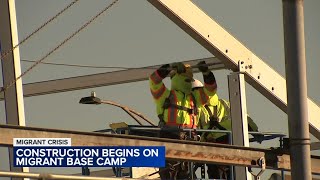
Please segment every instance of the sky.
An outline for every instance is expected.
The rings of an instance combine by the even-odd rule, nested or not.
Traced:
[[[138,67],[168,63],[214,56],[145,0],[120,0],[118,3],[52,55],[44,61],[49,62],[102,66]],[[65,129],[83,131],[91,131],[108,128],[111,122],[126,122],[131,125],[136,123],[119,108],[106,105],[82,105],[78,103],[81,97],[89,96],[91,91],[95,91],[101,99],[114,101],[132,108],[142,113],[157,123],[155,108],[148,86],[148,81],[142,81],[133,83],[109,86],[48,95],[29,97],[24,99],[26,122],[27,126]],[[283,76],[285,75],[283,32],[282,4],[281,0],[244,0],[240,1],[232,0],[196,0],[192,1],[247,47]],[[22,60],[38,60],[86,22],[112,1],[106,0],[80,0],[80,1],[20,47],[20,56]],[[315,103],[320,104],[320,86],[319,82],[320,52],[320,23],[319,0],[305,0],[305,29],[308,95]],[[19,38],[21,40],[62,9],[72,1],[68,0],[53,1],[47,0],[16,0],[17,21]],[[257,124],[261,132],[273,132],[288,133],[288,123],[286,114],[279,109],[247,83],[246,88],[248,112]],[[42,64],[22,78],[23,83],[29,83],[112,71],[118,69],[95,69],[55,66]],[[227,75],[231,72],[227,70],[214,71],[218,84],[218,94],[221,98],[228,99]],[[6,148],[0,148],[0,169],[6,169]],[[5,123],[5,114],[4,103],[0,101],[0,123]],[[262,145],[252,144],[263,147],[278,146],[278,142],[268,142]],[[21,61],[22,71],[26,70],[32,64]],[[46,169],[47,172],[65,172],[59,169]],[[32,169],[32,171],[39,172],[44,170],[38,169]],[[71,173],[80,169],[70,169]],[[201,79],[200,75],[196,74],[197,78]]]

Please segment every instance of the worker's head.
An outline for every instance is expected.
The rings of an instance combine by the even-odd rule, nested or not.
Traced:
[[[194,79],[194,81],[192,83],[192,90],[199,89],[197,88],[202,88],[203,87],[203,83],[200,81],[196,79]]]
[[[192,89],[192,81],[194,81],[193,76],[193,74],[191,66],[189,64],[185,64],[185,70],[187,70],[183,73],[177,73],[174,69],[173,72],[171,74],[171,89],[180,91],[186,94],[190,94]]]
[[[219,104],[218,103],[219,99],[217,94],[214,95],[209,97],[209,100],[207,101],[207,105],[215,106]],[[196,90],[200,88],[203,88],[204,86],[202,82],[196,79],[194,79],[194,81],[192,83],[192,91]]]

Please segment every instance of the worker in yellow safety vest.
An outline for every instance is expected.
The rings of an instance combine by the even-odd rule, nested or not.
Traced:
[[[206,105],[200,107],[200,112],[199,129],[209,129],[224,130],[231,131],[232,127],[231,126],[231,122],[230,103],[223,99],[219,99],[217,93],[209,99]],[[211,164],[208,164],[208,171],[207,171],[209,179],[217,179],[221,178],[226,179],[230,179],[230,168],[227,166]],[[210,142],[227,144],[231,143],[229,136],[227,132],[206,132],[201,134],[201,141],[206,142]],[[258,131],[258,127],[248,115],[248,127],[249,131]],[[199,80],[195,80],[192,84],[194,90],[196,90],[203,87],[203,84]]]
[[[185,65],[182,63],[174,63],[171,65],[166,64],[162,66],[153,73],[151,75],[149,79],[150,81],[150,87],[151,93],[156,104],[156,108],[160,121],[160,126],[171,126],[183,128],[197,128],[198,120],[198,108],[202,105],[206,104],[209,99],[216,94],[217,85],[216,82],[215,77],[212,72],[209,71],[207,66],[204,61],[198,64],[199,69],[203,74],[204,81],[205,83],[204,87],[198,89],[192,92],[192,84],[193,78],[192,67],[189,65]],[[167,89],[162,81],[171,71],[173,69],[171,76],[171,90]]]
[[[192,91],[193,72],[191,66],[186,64],[180,63],[167,64],[162,66],[150,75],[149,80],[151,93],[156,104],[156,108],[159,119],[159,126],[163,129],[167,128],[172,130],[172,128],[178,129],[178,133],[171,133],[168,131],[161,131],[160,136],[161,137],[186,140],[188,136],[179,130],[183,128],[197,129],[199,118],[199,107],[207,103],[210,98],[215,95],[217,86],[214,74],[209,70],[207,64],[203,61],[197,64],[199,70],[202,72],[205,84],[203,88],[199,88],[195,91]],[[185,167],[176,162],[167,162],[166,168],[161,170],[159,172],[161,179],[189,179],[189,174]],[[165,87],[165,85],[162,80],[170,74],[171,72],[171,90]],[[176,164],[179,164],[177,167]]]

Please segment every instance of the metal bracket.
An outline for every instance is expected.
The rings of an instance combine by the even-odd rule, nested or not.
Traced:
[[[239,72],[243,72],[241,73],[245,72],[245,63],[244,65],[245,62],[241,60],[238,61]]]
[[[239,72],[243,73],[247,71],[251,71],[251,70],[253,67],[252,63],[250,59],[249,59],[245,61],[241,60],[238,61]]]
[[[249,168],[249,172],[253,175],[255,180],[261,180],[260,176],[262,175],[266,168],[266,164],[265,159],[266,158],[263,157],[259,158],[258,163],[258,164],[261,168],[260,172],[256,175],[253,173],[251,168]]]

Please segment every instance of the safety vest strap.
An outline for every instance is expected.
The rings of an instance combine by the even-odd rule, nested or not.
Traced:
[[[190,94],[191,96],[191,101],[193,112],[194,115],[198,115],[198,112],[197,103],[194,95],[192,93]]]
[[[205,107],[209,115],[209,129],[213,129],[215,127],[221,130],[226,130],[226,128],[225,128],[219,124],[217,114],[217,106],[214,106],[214,115],[211,111],[208,105],[205,105]]]
[[[208,105],[203,106],[205,107],[209,115],[209,128],[207,129],[213,129],[215,127],[219,129],[220,130],[226,130],[226,128],[225,128],[219,124],[217,114],[217,106],[214,106],[214,114],[213,114]],[[203,135],[206,140],[207,140],[207,135],[208,137],[209,132],[205,132]]]
[[[166,108],[167,110],[168,108],[168,123],[176,123],[177,119],[177,115],[178,109],[173,106],[170,106],[171,102],[172,104],[176,104],[177,102],[177,98],[175,93],[173,89],[172,91],[171,89],[170,94],[166,99],[163,106],[163,114]]]
[[[169,109],[171,107],[181,110],[188,112],[188,114],[196,114],[195,109],[191,108],[189,108],[182,106],[174,104],[169,104],[168,107]]]
[[[209,118],[216,118],[217,120],[217,106],[213,106],[214,108],[214,112],[213,114],[208,105],[203,106],[205,107],[209,115]]]
[[[193,125],[192,126],[191,128],[194,128],[194,125],[196,128],[195,121],[197,120],[196,116],[198,115],[198,111],[195,98],[193,94],[191,92],[190,105],[190,106],[193,111],[191,114],[189,112],[190,121],[193,121],[189,123]]]
[[[198,110],[195,102],[195,98],[192,93],[191,95],[191,100],[190,104],[194,104],[192,106],[192,108],[188,108],[184,106],[177,105],[176,102],[178,101],[174,101],[172,97],[175,96],[176,96],[174,91],[173,93],[171,90],[169,97],[165,99],[165,101],[163,105],[163,109],[173,108],[181,110],[188,112],[188,114],[192,114],[196,115],[198,114]]]
[[[163,105],[163,110],[162,114],[158,115],[160,119],[160,121],[164,122],[164,113],[165,109],[168,109],[168,122],[164,124],[173,125],[178,125],[181,127],[189,128],[193,128],[195,125],[196,118],[193,116],[197,116],[198,114],[198,110],[196,104],[195,98],[192,93],[191,96],[190,102],[191,108],[190,108],[183,106],[177,105],[177,98],[174,90],[171,90],[169,95],[165,100],[164,104]],[[187,112],[190,116],[190,124],[178,124],[177,121],[176,123],[178,114],[177,115],[177,110],[182,110]]]

